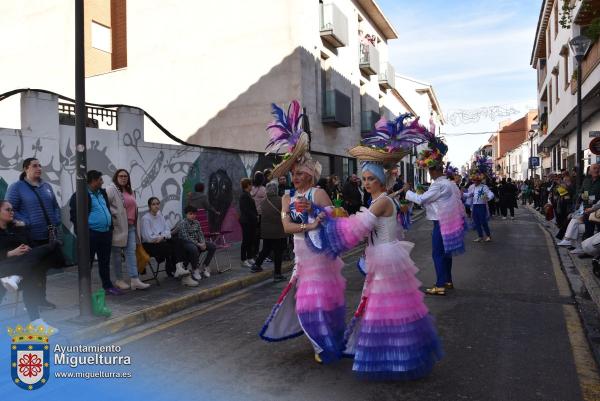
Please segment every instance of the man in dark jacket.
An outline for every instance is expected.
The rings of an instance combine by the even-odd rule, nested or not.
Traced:
[[[503,178],[498,188],[498,192],[500,199],[500,207],[503,221],[507,219],[507,208],[510,212],[510,216],[511,220],[514,219],[514,209],[517,205],[517,199],[518,189],[512,182],[512,178],[505,179]]]
[[[239,219],[242,230],[241,259],[243,267],[252,267],[255,261],[254,258],[256,255],[257,250],[255,249],[256,238],[258,235],[257,231],[258,225],[258,214],[255,201],[250,194],[252,187],[252,181],[245,177],[241,182],[242,193],[239,200],[240,214],[240,219]]]
[[[107,294],[116,295],[121,295],[122,291],[113,286],[110,277],[110,260],[112,241],[112,220],[108,198],[106,192],[102,187],[103,183],[102,172],[90,169],[87,174],[88,194],[88,217],[89,235],[90,261],[94,260],[95,255],[97,255],[99,272],[103,287]],[[70,206],[70,218],[76,228],[77,226],[76,194],[74,193],[71,197],[69,202]]]
[[[345,184],[342,191],[344,202],[344,207],[349,214],[353,214],[359,211],[362,204],[362,197],[360,191],[358,187],[358,177],[353,173],[348,179]]]

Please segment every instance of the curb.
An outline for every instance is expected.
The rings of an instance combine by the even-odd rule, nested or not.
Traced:
[[[540,213],[529,206],[528,208],[534,215],[540,224],[552,237],[554,246],[563,267],[563,270],[576,296],[586,298],[585,292],[589,296],[596,306],[600,312],[600,284],[591,271],[591,267],[582,260],[571,255],[565,248],[557,246],[554,238],[554,234],[550,228],[545,224],[547,221],[537,214]]]
[[[590,267],[584,261],[572,256],[564,247],[557,247],[554,238],[554,234],[544,218],[542,218],[534,208],[527,207],[534,215],[540,227],[550,235],[554,249],[561,265],[561,269],[573,294],[574,303],[583,327],[588,344],[596,363],[600,368],[600,284],[591,271]]]
[[[117,334],[118,333],[165,317],[196,305],[201,302],[214,299],[226,294],[232,293],[259,283],[264,282],[272,278],[272,271],[262,271],[264,272],[250,274],[241,278],[223,283],[214,287],[205,289],[195,293],[185,295],[165,302],[161,304],[137,311],[78,330],[67,336],[72,342],[83,343],[100,338]],[[349,257],[363,251],[365,245],[363,244],[350,251],[347,252],[340,257],[344,258]],[[291,262],[282,263],[282,272],[286,273],[292,271],[294,264]]]

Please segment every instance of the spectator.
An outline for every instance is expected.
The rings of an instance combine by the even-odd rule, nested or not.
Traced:
[[[516,186],[512,183],[512,179],[510,178],[505,179],[503,178],[500,185],[498,189],[498,193],[500,198],[500,208],[503,220],[507,220],[507,211],[509,211],[511,220],[515,219],[514,218],[514,209],[517,205],[517,198],[518,190]]]
[[[89,231],[90,265],[97,254],[99,275],[105,292],[110,295],[123,295],[122,291],[114,286],[110,277],[110,262],[112,242],[112,234],[113,226],[108,197],[106,192],[102,187],[103,183],[102,172],[95,170],[91,170],[87,172],[88,219]],[[77,211],[76,192],[71,197],[69,202],[70,208],[70,218],[74,227],[77,227]]]
[[[328,180],[328,185],[327,192],[332,200],[332,201],[338,199],[341,195],[341,190],[339,178],[337,175],[331,175]]]
[[[0,303],[6,287],[16,291],[20,286],[23,291],[23,298],[31,323],[36,327],[41,324],[48,326],[40,317],[39,308],[42,297],[42,280],[48,268],[55,267],[62,263],[62,253],[56,242],[39,246],[32,248],[26,226],[21,222],[14,220],[14,211],[11,204],[4,199],[0,203],[0,277],[6,276],[1,280],[4,286],[0,286]]]
[[[240,223],[242,230],[241,259],[243,266],[250,267],[255,263],[254,257],[255,253],[255,238],[257,237],[258,215],[256,205],[250,194],[252,187],[252,182],[247,178],[243,178],[240,183],[242,191],[239,201],[240,213]]]
[[[263,172],[264,179],[264,183],[263,183],[266,187],[266,184],[274,180],[273,174],[271,169],[265,169]]]
[[[258,171],[254,173],[254,178],[252,184],[253,185],[250,194],[255,203],[255,205],[258,215],[258,221],[255,228],[256,228],[254,239],[253,251],[256,252],[252,256],[252,261],[254,261],[260,247],[260,227],[262,210],[261,209],[262,203],[266,197],[265,181],[265,177],[262,172]]]
[[[268,183],[266,187],[267,197],[263,202],[262,207],[261,237],[263,238],[263,247],[251,269],[252,272],[258,272],[262,271],[262,263],[273,251],[274,272],[273,281],[282,281],[286,279],[281,273],[282,256],[286,243],[286,239],[287,235],[284,231],[281,219],[282,199],[277,193],[277,184],[273,183]]]
[[[45,245],[54,240],[61,237],[60,231],[61,223],[61,211],[54,193],[50,184],[42,180],[42,170],[39,160],[35,158],[26,158],[23,163],[23,170],[18,181],[9,186],[6,197],[12,205],[15,215],[15,219],[21,221],[27,226],[30,236],[30,246],[35,247]],[[57,305],[47,300],[46,290],[47,272],[41,275],[41,295],[40,308],[55,309]]]
[[[166,264],[165,269],[168,275],[172,277],[184,276],[190,273],[183,269],[182,263],[177,261],[176,252],[180,247],[176,240],[172,238],[171,231],[164,217],[160,211],[160,200],[155,197],[151,197],[148,201],[149,212],[144,215],[141,220],[141,239],[144,248],[151,257],[154,257],[160,264],[164,259]]]
[[[282,197],[289,188],[287,181],[287,177],[283,175],[278,177],[278,196]]]
[[[106,191],[108,198],[113,223],[112,244],[112,264],[115,280],[115,286],[123,290],[131,288],[132,290],[141,289],[147,289],[150,285],[142,282],[139,278],[137,267],[136,255],[137,233],[137,222],[138,216],[137,203],[131,185],[130,176],[127,170],[123,169],[119,169],[113,174],[112,182],[108,187]],[[124,250],[127,269],[130,279],[130,285],[122,280],[122,276],[121,263],[122,259],[121,255]]]
[[[600,198],[600,164],[592,164],[589,169],[589,176],[583,180],[582,187],[577,198],[581,200],[584,206],[584,209],[590,210],[592,205],[597,202]],[[596,224],[589,221],[589,211],[585,211],[584,217],[585,231],[583,235],[583,240],[584,240],[590,237],[594,234],[596,228]]]
[[[200,182],[195,184],[194,189],[195,192],[188,194],[188,201],[186,206],[193,206],[196,210],[201,209],[205,209],[208,214],[209,211],[217,215],[220,215],[220,212],[215,209],[210,203],[208,199],[208,196],[204,193],[205,187],[204,183]]]
[[[210,277],[209,265],[214,255],[216,248],[214,244],[206,241],[199,223],[196,218],[196,209],[189,206],[184,209],[185,217],[180,226],[179,233],[179,237],[182,242],[181,244],[185,257],[185,261],[191,264],[192,268],[192,276],[193,280],[200,281],[203,276],[207,278]],[[200,270],[199,255],[206,250],[208,255],[204,259],[202,271]],[[185,281],[184,284],[189,285]]]
[[[345,184],[342,191],[343,195],[344,203],[344,207],[349,214],[354,214],[359,210],[363,203],[362,195],[358,187],[358,178],[356,174],[352,174],[348,179]]]
[[[331,198],[331,194],[329,192],[329,182],[327,178],[322,177],[322,178],[319,179],[316,185],[316,187],[320,188],[326,191],[329,197]]]

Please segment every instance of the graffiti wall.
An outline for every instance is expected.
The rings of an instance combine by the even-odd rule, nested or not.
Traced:
[[[226,236],[229,241],[238,241],[242,238],[238,218],[238,201],[241,191],[239,183],[242,178],[250,175],[259,159],[257,154],[243,154],[223,151],[145,142],[143,132],[143,115],[140,110],[132,108],[119,108],[117,114],[116,130],[87,128],[87,155],[88,169],[103,171],[105,186],[111,182],[114,173],[119,167],[129,170],[141,216],[148,212],[147,201],[153,195],[161,200],[162,213],[173,227],[182,217],[182,209],[187,200],[187,194],[192,191],[196,183],[203,182],[210,202],[221,214],[209,214],[211,229],[232,232]],[[0,128],[0,198],[4,197],[7,187],[18,179],[24,158],[37,157],[42,165],[43,179],[52,185],[62,210],[66,254],[74,257],[75,248],[72,225],[69,219],[69,199],[75,191],[75,130],[73,126],[58,124],[58,100],[50,95],[29,92],[22,95],[22,129]]]

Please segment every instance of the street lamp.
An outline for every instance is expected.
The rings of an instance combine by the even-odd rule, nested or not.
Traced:
[[[529,166],[528,166],[530,170],[530,179],[532,183],[533,181],[534,172],[533,167],[533,139],[535,135],[535,131],[532,129],[528,131],[530,143],[530,151]]]
[[[585,36],[580,35],[571,39],[569,43],[572,52],[577,63],[577,126],[576,159],[576,168],[577,172],[576,179],[576,193],[580,193],[583,174],[583,162],[582,139],[582,111],[581,98],[582,72],[581,63],[591,44],[591,40]]]

